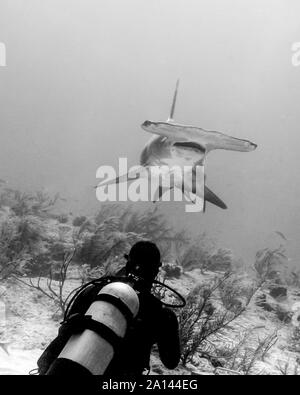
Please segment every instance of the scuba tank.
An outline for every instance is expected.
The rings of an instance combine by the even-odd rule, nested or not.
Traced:
[[[144,288],[140,278],[132,273],[124,277],[109,276],[94,280],[80,287],[75,293],[68,304],[58,335],[49,345],[38,360],[38,375],[56,375],[73,374],[84,375],[88,374],[99,375],[104,374],[113,357],[122,349],[122,341],[134,318],[138,314],[139,306],[139,298],[137,293]],[[185,303],[184,298],[172,288],[154,279],[154,284],[158,284],[172,291],[182,303],[176,305],[159,302],[163,305],[174,308],[183,307]]]
[[[74,295],[66,311],[65,318],[60,331],[60,335],[52,342],[39,359],[38,364],[40,374],[53,375],[63,375],[69,373],[81,375],[93,374],[94,375],[100,375],[104,374],[107,367],[115,354],[120,348],[128,326],[133,318],[137,315],[139,308],[139,300],[137,294],[130,283],[116,280],[112,281],[108,278],[104,279],[106,284],[99,291],[99,287],[94,288],[92,294],[93,301],[85,313],[80,312],[72,313],[73,306],[69,307],[76,299],[78,295]],[[49,365],[49,359],[55,360]],[[88,283],[82,288],[87,288]],[[95,288],[98,294],[95,295]],[[79,294],[83,291],[81,288]],[[96,285],[97,281],[92,285]]]

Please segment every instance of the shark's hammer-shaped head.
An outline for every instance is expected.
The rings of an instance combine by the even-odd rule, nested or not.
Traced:
[[[145,131],[162,136],[166,137],[171,140],[178,142],[191,142],[200,146],[207,153],[215,149],[222,149],[234,151],[248,152],[256,149],[257,145],[250,141],[232,137],[226,134],[214,131],[209,131],[196,126],[178,124],[168,120],[167,122],[157,122],[146,120],[141,126]]]
[[[206,146],[207,152],[216,149],[221,149],[233,151],[246,152],[251,152],[257,148],[256,144],[248,140],[233,137],[224,133],[219,132],[215,131],[209,131],[202,129],[198,128],[198,139],[195,140],[201,141],[201,140],[205,141],[204,145]]]
[[[178,128],[178,125],[170,121],[164,122],[163,121],[157,122],[146,120],[141,126],[145,131],[158,135],[166,137],[170,139],[180,141],[180,140],[184,141],[188,141],[187,135],[184,130],[181,129],[183,128]]]

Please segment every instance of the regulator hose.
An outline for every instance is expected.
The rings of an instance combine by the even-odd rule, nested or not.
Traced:
[[[66,320],[68,316],[73,303],[78,296],[87,288],[90,286],[98,284],[104,282],[119,281],[123,281],[124,283],[124,280],[128,281],[128,277],[124,277],[106,276],[108,277],[97,279],[95,279],[81,286],[76,290],[71,292],[71,295],[74,291],[75,292],[71,299],[70,300],[66,308],[64,316],[64,320]],[[175,304],[168,303],[161,301],[162,304],[167,307],[176,308],[182,308],[186,305],[186,301],[184,297],[177,291],[171,287],[157,280],[154,280],[153,283],[161,286],[169,290],[176,295],[176,297],[182,302],[178,304]]]
[[[182,308],[186,305],[186,301],[184,297],[177,291],[164,283],[161,282],[157,280],[154,280],[153,283],[161,286],[168,289],[169,290],[177,296],[181,301],[181,303],[179,304],[171,304],[164,302],[161,299],[161,302],[164,306],[174,308]]]

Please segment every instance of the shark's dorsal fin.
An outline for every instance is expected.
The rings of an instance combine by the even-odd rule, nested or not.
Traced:
[[[179,78],[176,83],[175,91],[174,93],[171,109],[169,119],[168,117],[167,122],[172,122],[173,120],[174,113],[175,109],[176,102],[178,89],[179,83]]]

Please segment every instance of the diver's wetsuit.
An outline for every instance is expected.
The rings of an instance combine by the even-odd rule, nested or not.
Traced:
[[[140,306],[138,314],[133,320],[128,328],[122,345],[119,350],[115,353],[113,358],[105,372],[105,375],[125,377],[141,375],[149,366],[151,350],[153,345],[157,344],[159,353],[161,360],[166,367],[173,370],[178,364],[180,359],[180,347],[178,323],[175,313],[171,309],[164,307],[160,301],[148,291],[142,288],[136,289],[139,299]],[[70,337],[70,332],[62,325],[57,336],[44,352],[38,362],[40,374],[46,374],[50,364],[58,355]],[[100,290],[107,283],[104,281],[103,285],[91,286],[86,289],[82,293],[74,302],[68,316],[78,313],[84,315]],[[119,281],[112,277],[109,281]]]

